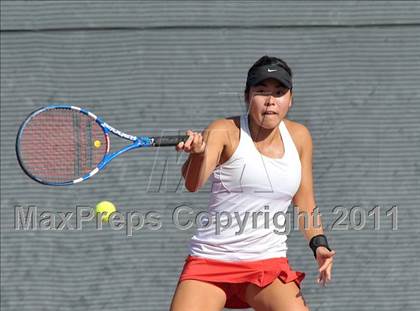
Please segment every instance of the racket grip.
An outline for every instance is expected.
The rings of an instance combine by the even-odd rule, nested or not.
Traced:
[[[181,135],[179,136],[168,136],[154,137],[154,141],[153,146],[175,146],[179,143],[181,142],[185,142],[189,137],[188,135]]]

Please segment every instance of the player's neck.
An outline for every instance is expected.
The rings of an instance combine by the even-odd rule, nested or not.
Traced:
[[[271,144],[276,138],[280,136],[279,131],[279,127],[277,126],[271,129],[267,129],[262,127],[259,125],[254,123],[249,120],[248,123],[248,129],[249,127],[251,137],[255,143],[264,144]]]

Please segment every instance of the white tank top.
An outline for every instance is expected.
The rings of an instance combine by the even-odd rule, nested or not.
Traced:
[[[289,206],[293,197],[299,188],[301,179],[301,164],[299,155],[295,145],[283,121],[279,124],[279,128],[284,147],[284,154],[282,158],[272,158],[262,155],[257,149],[251,137],[248,125],[248,114],[240,116],[240,142],[232,156],[222,165],[217,166],[210,177],[212,184],[207,216],[203,218],[190,242],[189,249],[189,255],[225,261],[232,261],[257,260],[278,257],[286,257],[287,246],[286,242],[287,238],[285,223],[285,217]]]

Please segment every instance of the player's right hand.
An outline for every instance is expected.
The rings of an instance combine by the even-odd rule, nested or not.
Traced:
[[[177,146],[176,144],[176,149],[178,152],[181,151],[192,154],[203,154],[205,150],[206,145],[205,141],[204,141],[201,133],[190,131],[192,130],[187,130],[186,134],[190,137],[184,142],[180,142]]]

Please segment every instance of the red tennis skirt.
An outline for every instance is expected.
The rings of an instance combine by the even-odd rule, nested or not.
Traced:
[[[280,279],[283,283],[295,282],[299,288],[305,276],[305,272],[293,271],[288,263],[288,259],[283,257],[266,259],[255,261],[241,261],[229,262],[188,255],[181,273],[178,284],[182,281],[191,279],[209,282],[219,287],[225,291],[227,298],[225,307],[241,309],[251,307],[244,300],[245,291],[248,283],[252,283],[261,288],[265,287],[273,282],[276,278]]]

